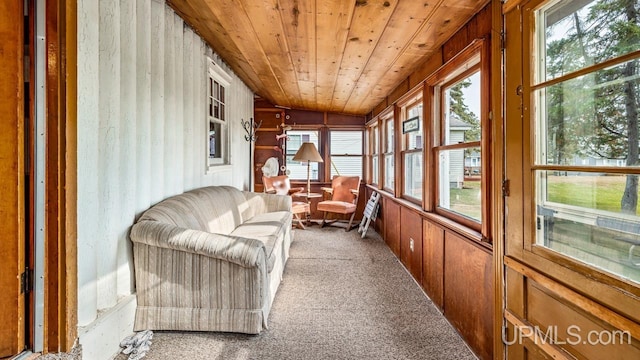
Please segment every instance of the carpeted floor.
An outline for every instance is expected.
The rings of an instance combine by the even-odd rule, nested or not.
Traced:
[[[145,359],[385,359],[475,359],[463,341],[412,279],[379,236],[369,229],[367,238],[361,239],[355,229],[348,233],[337,227],[320,228],[316,225],[303,230],[296,230],[288,263],[269,318],[269,329],[256,336],[239,334],[176,332],[155,332],[152,346]],[[127,359],[122,353],[117,359]]]

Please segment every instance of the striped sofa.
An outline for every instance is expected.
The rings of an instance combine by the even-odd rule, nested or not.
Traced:
[[[292,217],[290,197],[260,193],[244,192],[232,187],[215,186],[193,190],[167,199],[148,209],[132,227],[130,235],[133,244],[137,299],[137,305],[134,329],[238,332],[256,334],[267,328],[267,320],[289,253]]]

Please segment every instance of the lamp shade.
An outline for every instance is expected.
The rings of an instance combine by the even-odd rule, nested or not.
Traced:
[[[324,162],[321,156],[313,143],[309,142],[304,142],[299,149],[295,155],[292,160],[296,161]]]

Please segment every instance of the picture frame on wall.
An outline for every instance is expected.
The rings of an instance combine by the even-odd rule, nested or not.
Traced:
[[[403,134],[419,130],[419,118],[420,117],[416,116],[402,122],[402,130]]]

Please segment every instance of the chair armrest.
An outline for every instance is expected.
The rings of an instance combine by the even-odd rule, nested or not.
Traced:
[[[333,189],[332,188],[322,187],[321,190],[325,192],[333,194],[331,193],[333,193]]]
[[[265,190],[264,193],[269,194],[276,194],[276,190],[274,189],[270,190]]]
[[[302,192],[306,189],[303,187],[294,187],[296,188],[291,188],[289,191],[289,195],[300,192]]]
[[[155,221],[142,221],[133,225],[130,235],[132,242],[152,246],[208,256],[208,257],[220,259],[246,267],[253,267],[258,266],[260,254],[266,256],[264,243],[256,239],[212,233],[183,228],[168,224]]]
[[[359,194],[359,190],[355,189],[352,189],[350,190],[352,194],[358,196]]]

